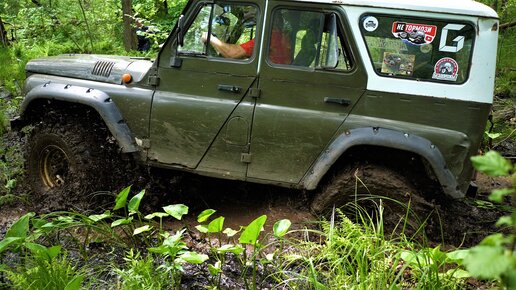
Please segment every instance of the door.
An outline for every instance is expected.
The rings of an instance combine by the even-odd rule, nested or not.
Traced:
[[[315,6],[282,6],[271,7],[272,21],[267,26],[268,33],[264,37],[266,51],[260,69],[260,84],[261,96],[257,101],[252,131],[251,146],[252,161],[249,165],[247,177],[251,180],[264,180],[290,184],[297,184],[332,139],[334,135],[366,88],[366,76],[363,68],[352,55],[353,40],[345,36],[351,34],[345,24],[343,11],[330,11]],[[278,52],[278,41],[290,43],[290,46],[282,45],[288,51]],[[291,56],[278,58],[278,54]]]
[[[231,130],[248,135],[252,110],[237,110],[238,105],[242,104],[256,78],[257,64],[256,52],[252,50],[250,55],[239,59],[224,58],[209,42],[208,34],[225,42],[237,45],[244,43],[256,37],[256,23],[259,19],[260,6],[256,3],[239,2],[235,5],[227,2],[204,3],[200,2],[186,16],[183,46],[177,46],[177,40],[173,40],[170,47],[165,47],[159,58],[158,71],[159,82],[153,100],[150,124],[150,147],[148,156],[150,161],[177,167],[196,168],[227,122],[231,123],[229,130],[225,130],[224,136],[230,144],[247,144],[248,140],[243,142],[240,135],[232,134]],[[236,169],[245,175],[245,167]],[[230,150],[239,150],[242,148],[230,147]],[[232,122],[228,121],[236,117],[240,117]],[[240,153],[236,153],[240,159]]]

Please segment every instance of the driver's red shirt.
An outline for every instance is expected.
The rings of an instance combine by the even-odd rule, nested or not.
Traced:
[[[292,52],[291,43],[289,37],[285,34],[280,31],[273,31],[272,34],[269,52],[269,59],[272,63],[279,64],[292,64]],[[251,57],[254,49],[255,39],[251,39],[251,40],[240,45],[245,51],[247,57]]]

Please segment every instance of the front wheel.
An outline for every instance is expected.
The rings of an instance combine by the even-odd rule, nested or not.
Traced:
[[[107,133],[105,129],[90,122],[80,122],[78,118],[69,118],[73,123],[68,123],[47,118],[35,125],[29,137],[27,152],[27,173],[33,192],[37,195],[42,197],[56,190],[67,197],[63,205],[74,202],[74,198],[98,190],[105,190],[111,165],[108,157],[109,147],[106,141]]]

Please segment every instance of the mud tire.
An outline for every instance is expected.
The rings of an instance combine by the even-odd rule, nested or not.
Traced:
[[[104,126],[93,120],[76,116],[66,116],[48,115],[40,122],[35,125],[29,137],[26,152],[26,161],[27,177],[32,189],[35,200],[48,199],[44,202],[50,209],[74,207],[83,201],[83,197],[91,194],[96,191],[108,189],[107,184],[112,168],[110,154],[119,157],[116,151],[116,144],[109,144],[108,139],[109,134]],[[48,198],[54,200],[49,202]]]
[[[425,199],[423,194],[411,179],[410,174],[383,165],[367,164],[349,166],[337,172],[315,197],[311,204],[311,211],[315,214],[326,215],[332,211],[333,207],[339,208],[357,202],[360,207],[367,210],[373,217],[376,213],[380,198],[384,207],[383,219],[386,230],[399,232],[403,230],[405,234],[410,235],[421,232],[423,224],[428,221],[433,211],[433,204]],[[407,211],[407,204],[410,204],[410,210]]]

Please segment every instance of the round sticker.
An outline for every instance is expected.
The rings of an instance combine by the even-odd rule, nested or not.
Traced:
[[[369,16],[365,18],[363,22],[363,26],[366,31],[371,32],[375,31],[378,27],[378,22],[377,18],[372,16]]]
[[[453,81],[456,81],[458,76],[459,67],[457,62],[453,59],[448,57],[444,57],[437,61],[437,62],[434,67],[434,71],[432,77],[433,79]]]
[[[420,50],[421,52],[427,54],[425,53],[429,53],[432,49],[432,45],[431,44],[428,44],[420,46]]]

